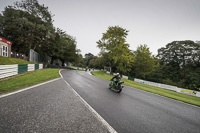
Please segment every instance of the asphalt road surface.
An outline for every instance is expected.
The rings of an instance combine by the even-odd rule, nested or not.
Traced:
[[[48,133],[55,133],[59,132],[74,133],[79,133],[98,132],[105,133],[109,132],[104,123],[97,118],[83,103],[77,95],[76,96],[72,88],[101,116],[119,133],[200,133],[200,108],[147,92],[126,86],[120,94],[112,91],[108,89],[109,81],[95,77],[83,71],[69,70],[62,70],[61,73],[63,77],[52,82],[35,87],[22,92],[7,96],[4,97],[0,96],[0,133]],[[64,82],[67,81],[69,85]]]
[[[102,116],[117,132],[122,133],[200,133],[200,108],[174,100],[157,95],[147,92],[133,88],[125,86],[120,94],[112,91],[108,89],[109,81],[95,77],[83,71],[68,70],[64,70],[60,72],[62,73],[64,79],[69,83],[71,87],[75,89],[80,96]]]
[[[93,113],[81,102],[80,98],[75,95],[71,87],[66,84],[64,80],[60,78],[60,79],[29,89],[25,91],[7,96],[3,95],[0,96],[0,133],[96,133],[94,132],[103,133],[109,133],[108,129],[103,125],[101,121],[97,119]]]

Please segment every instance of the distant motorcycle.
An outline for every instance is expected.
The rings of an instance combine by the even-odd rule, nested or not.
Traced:
[[[109,89],[110,89],[116,92],[120,93],[122,90],[122,88],[125,86],[121,85],[125,82],[120,81],[122,80],[118,81],[115,85],[114,82],[116,81],[110,80]]]

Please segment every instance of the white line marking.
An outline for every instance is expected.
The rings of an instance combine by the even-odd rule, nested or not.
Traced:
[[[113,133],[117,133],[117,131],[108,124],[95,110],[81,97],[69,84],[68,82],[63,79],[65,83],[69,86],[75,95],[80,98],[81,102],[95,115],[98,120],[102,122],[102,123],[109,131],[109,132]]]
[[[90,71],[86,73],[90,74],[88,75],[92,75]]]
[[[35,87],[37,87],[51,82],[61,79],[62,78],[55,78],[57,79],[50,80],[46,82],[45,82],[35,85],[22,89],[20,89],[20,90],[9,93],[8,94],[0,95],[0,99],[1,98],[12,95],[18,93],[31,89]]]
[[[62,79],[63,77],[61,74],[61,70],[59,70],[59,73],[61,77]]]

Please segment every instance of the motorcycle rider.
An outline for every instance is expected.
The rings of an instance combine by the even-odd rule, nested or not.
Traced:
[[[110,80],[114,81],[112,80],[117,79],[113,82],[115,87],[117,84],[121,79],[120,74],[118,73]]]

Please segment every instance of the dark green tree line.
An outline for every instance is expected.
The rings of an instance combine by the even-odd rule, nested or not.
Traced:
[[[109,27],[107,31],[103,35],[102,39],[97,42],[99,48],[101,49],[100,56],[96,59],[91,60],[91,65],[96,67],[103,68],[103,66],[110,66],[114,72],[119,72],[123,74],[127,74],[133,77],[139,78],[152,81],[176,86],[191,89],[196,89],[200,88],[200,41],[194,42],[189,40],[183,41],[175,41],[168,44],[164,47],[158,49],[158,56],[153,56],[146,45],[140,45],[137,50],[132,52],[128,48],[129,44],[125,43],[126,37],[128,35],[128,31],[120,27],[116,26],[114,27]]]
[[[52,57],[52,59],[59,59],[63,62],[74,62],[77,56],[76,42],[75,38],[69,35],[58,28],[56,30],[53,24],[53,18],[52,20],[53,15],[48,11],[48,7],[39,4],[37,0],[23,0],[20,2],[15,2],[13,6],[4,7],[6,8],[0,15],[0,36],[12,41],[13,42],[12,49],[13,51],[18,52],[29,55],[29,50],[32,49],[43,55]]]
[[[1,16],[1,30],[1,36],[5,37],[8,39],[13,41],[13,50],[15,51],[24,53],[28,55],[30,49],[37,50],[38,52],[40,48],[44,46],[46,47],[51,39],[54,38],[54,32],[55,34],[54,28],[52,22],[52,15],[48,12],[48,8],[40,5],[38,3],[36,0],[25,0],[27,1],[17,2],[13,5],[15,6],[10,6],[6,7]]]
[[[166,47],[160,48],[158,51],[158,57],[161,61],[162,62],[162,66],[160,69],[160,77],[165,83],[180,86],[178,87],[183,87],[191,89],[195,89],[200,88],[200,43],[191,41],[189,40],[185,40],[187,41],[174,41],[166,45]]]

